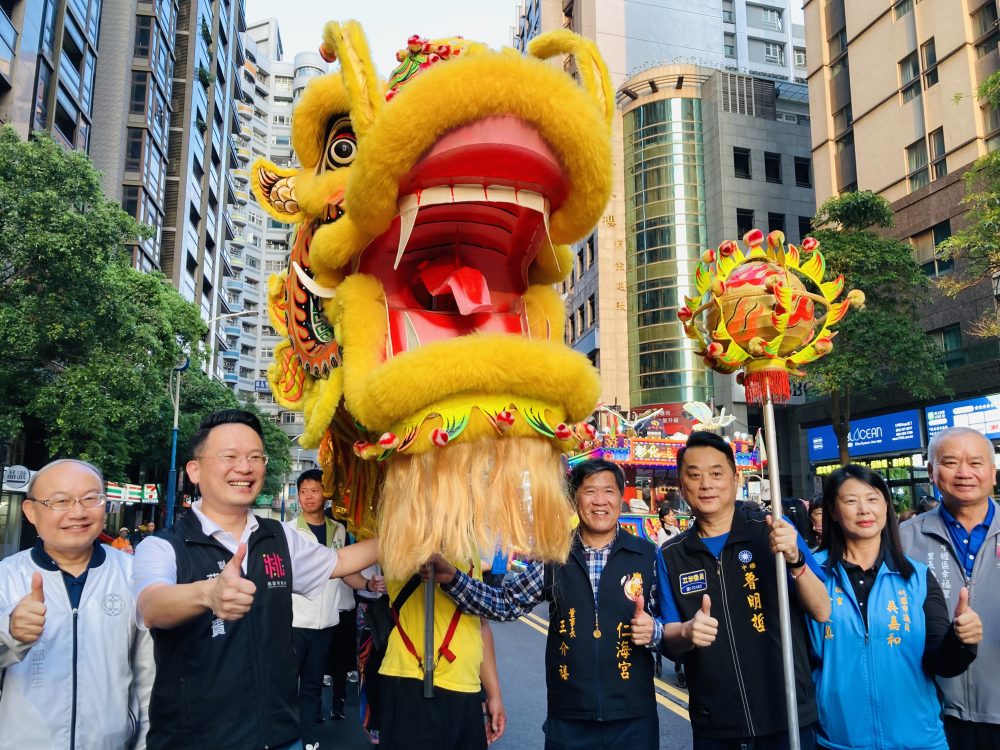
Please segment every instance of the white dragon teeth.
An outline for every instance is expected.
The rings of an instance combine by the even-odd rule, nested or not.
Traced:
[[[334,297],[336,293],[335,289],[322,286],[305,271],[297,261],[292,261],[291,265],[293,270],[304,287],[312,294],[320,298],[328,299]]]
[[[546,197],[536,192],[525,190],[519,190],[506,186],[458,185],[454,186],[436,186],[403,196],[399,201],[400,229],[399,242],[393,269],[398,268],[415,224],[418,210],[429,206],[448,204],[480,202],[497,203],[509,203],[521,206],[542,214],[544,227],[550,246],[558,264],[558,256],[551,241],[549,225],[549,202]]]

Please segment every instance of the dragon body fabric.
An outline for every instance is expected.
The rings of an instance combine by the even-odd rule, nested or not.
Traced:
[[[573,260],[567,245],[588,235],[606,207],[611,185],[610,126],[614,98],[605,67],[592,43],[563,30],[535,38],[525,55],[456,38],[431,42],[412,36],[388,84],[378,79],[359,25],[328,23],[321,52],[340,68],[309,83],[293,112],[292,143],[302,168],[288,169],[258,159],[251,172],[256,198],[276,220],[298,225],[288,269],[268,281],[271,324],[287,339],[278,346],[268,376],[277,402],[306,414],[302,446],[319,447],[325,485],[339,515],[361,536],[379,533],[381,564],[389,577],[406,577],[436,551],[459,560],[501,544],[546,560],[564,560],[570,544],[570,514],[562,452],[593,434],[585,423],[599,396],[599,380],[588,359],[564,346],[565,307],[552,285],[569,275]],[[571,55],[577,79],[546,58]]]

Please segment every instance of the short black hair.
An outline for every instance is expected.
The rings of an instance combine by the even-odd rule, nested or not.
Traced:
[[[703,447],[711,447],[723,453],[732,469],[736,474],[736,461],[732,446],[722,437],[716,433],[705,431],[695,431],[689,435],[685,445],[677,452],[677,468],[680,473],[683,469],[684,456],[688,448]]]
[[[228,424],[243,424],[254,430],[263,441],[264,436],[261,424],[257,416],[250,412],[239,409],[228,409],[212,412],[203,418],[198,429],[194,434],[191,441],[191,450],[192,456],[197,457],[210,432],[217,427]]]
[[[886,523],[881,533],[881,547],[883,552],[890,555],[904,578],[909,579],[915,570],[903,551],[897,520],[889,487],[881,476],[867,467],[854,464],[846,464],[832,472],[825,481],[823,497],[823,536],[820,549],[828,550],[828,566],[832,569],[834,565],[842,561],[846,547],[846,540],[841,526],[833,517],[833,513],[841,486],[849,479],[855,479],[875,489],[882,495],[887,507]]]
[[[323,476],[322,469],[314,468],[303,471],[297,478],[296,483],[297,491],[301,489],[302,482],[311,480],[319,482],[322,486]]]
[[[590,459],[577,464],[572,470],[570,476],[570,493],[573,497],[586,478],[592,475],[602,472],[611,472],[614,476],[619,492],[624,495],[625,480],[624,473],[616,463],[602,459]]]

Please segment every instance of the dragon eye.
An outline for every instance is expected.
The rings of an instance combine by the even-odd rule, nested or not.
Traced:
[[[333,138],[327,150],[327,163],[330,168],[337,168],[347,166],[355,159],[357,152],[357,146],[353,134],[346,133],[342,133]]]

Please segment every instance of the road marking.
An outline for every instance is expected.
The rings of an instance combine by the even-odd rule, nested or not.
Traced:
[[[654,678],[654,694],[657,702],[686,721],[690,721],[689,713],[686,706],[689,702],[689,695],[686,691],[669,684],[658,678]],[[548,636],[548,621],[530,611],[519,618],[519,621],[544,635]]]

